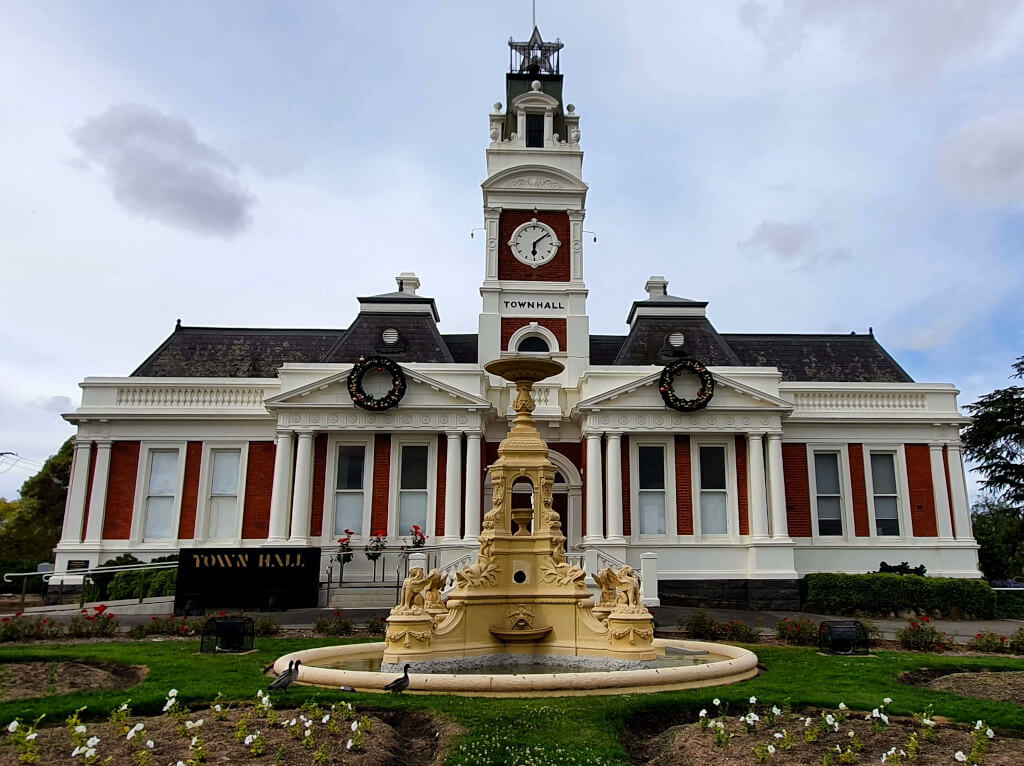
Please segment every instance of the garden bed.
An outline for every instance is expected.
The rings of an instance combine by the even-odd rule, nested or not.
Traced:
[[[955,668],[925,669],[905,672],[899,676],[899,682],[923,687],[935,691],[950,692],[958,695],[984,699],[1018,703],[1024,699],[1024,671],[991,671]]]
[[[60,695],[86,690],[118,689],[133,686],[143,680],[148,673],[148,667],[108,662],[16,662],[0,665],[0,702],[16,699]]]

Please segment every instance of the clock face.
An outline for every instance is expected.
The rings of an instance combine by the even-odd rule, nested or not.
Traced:
[[[509,241],[509,245],[515,258],[526,265],[536,268],[549,262],[554,258],[561,244],[550,226],[534,218],[516,228]]]

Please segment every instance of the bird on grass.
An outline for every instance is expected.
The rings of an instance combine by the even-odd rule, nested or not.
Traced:
[[[302,660],[295,660],[294,662],[290,661],[288,669],[280,674],[268,687],[270,690],[281,691],[287,690],[297,680],[300,666]]]
[[[408,689],[410,684],[409,673],[410,665],[407,663],[404,667],[404,675],[387,684],[384,688],[384,690],[394,693],[401,693]]]

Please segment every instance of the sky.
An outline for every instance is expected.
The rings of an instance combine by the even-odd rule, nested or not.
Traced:
[[[485,243],[469,231],[480,225],[488,113],[503,97],[509,38],[526,39],[532,26],[530,2],[336,2],[8,0],[0,30],[0,126],[0,286],[0,454],[0,495],[9,497],[74,430],[59,417],[78,405],[85,376],[126,376],[170,334],[178,317],[185,325],[345,328],[358,311],[355,296],[392,291],[400,271],[415,271],[439,305],[442,332],[476,332]],[[1011,363],[1024,352],[1024,0],[768,0],[636,2],[539,0],[536,21],[545,39],[561,38],[566,98],[580,113],[587,201],[585,268],[592,332],[625,334],[627,310],[652,274],[665,275],[674,294],[709,301],[708,318],[723,332],[865,332],[869,327],[917,382],[955,382],[963,404],[1007,383]]]

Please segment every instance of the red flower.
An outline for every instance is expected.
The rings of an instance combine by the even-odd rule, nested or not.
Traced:
[[[379,530],[375,532],[374,531],[373,535],[378,537],[382,537],[386,536],[386,531],[382,530]]]
[[[415,532],[419,532],[421,528],[420,527],[419,525],[415,525],[415,523],[412,527],[412,528]]]
[[[1007,639],[1007,637],[1005,636],[1000,636],[1000,640],[1001,642],[1005,642]]]
[[[344,531],[349,537],[355,535],[355,531],[346,528]]]
[[[333,612],[333,616],[335,617],[339,617],[341,615],[341,611],[339,610],[337,610]]]
[[[3,617],[0,621],[5,622],[9,622],[11,618],[7,617]]]
[[[921,620],[925,623],[930,623],[931,621],[931,619],[927,616],[923,616]]]
[[[153,621],[157,621],[159,618],[159,617],[155,615],[151,617],[152,622]],[[169,619],[173,619],[173,615],[172,617]]]
[[[93,608],[97,612],[97,614],[101,614],[105,611],[106,611],[108,607],[104,604],[101,604]]]
[[[351,541],[349,537],[343,537],[338,539],[338,543],[341,544],[347,544]]]
[[[226,611],[219,611],[218,614],[218,616],[224,616],[226,615]]]

